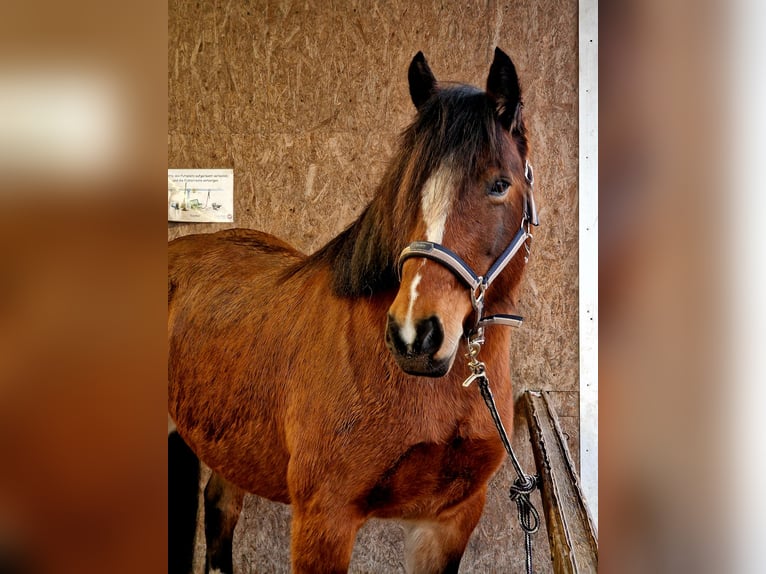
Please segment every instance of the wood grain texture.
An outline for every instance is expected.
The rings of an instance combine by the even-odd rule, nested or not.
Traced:
[[[598,550],[597,535],[587,508],[574,465],[567,448],[565,439],[557,418],[551,408],[546,392],[527,392],[522,399],[526,405],[533,450],[539,471],[543,504],[554,572],[558,574],[590,574],[598,571]]]
[[[535,230],[532,255],[518,306],[526,321],[512,337],[512,377],[518,393],[528,388],[557,391],[556,407],[566,409],[564,425],[576,460],[578,414],[570,408],[578,397],[577,92],[577,4],[574,0],[369,2],[360,0],[169,1],[169,109],[168,162],[170,168],[233,167],[235,180],[235,226],[260,229],[279,236],[306,252],[314,251],[353,221],[369,200],[401,133],[414,114],[407,87],[407,68],[413,55],[422,49],[438,79],[484,85],[495,45],[505,49],[515,61],[522,85],[541,226]],[[506,491],[514,476],[507,464],[492,481],[487,509],[470,542],[461,571],[465,572],[518,571],[524,542]],[[249,497],[235,536],[235,563],[241,572],[288,572],[289,508]],[[403,537],[399,525],[375,520],[360,532],[352,564],[353,572],[403,572]],[[218,231],[232,224],[172,224],[168,226],[168,239],[191,233]],[[525,429],[517,423],[516,443],[528,469],[533,463]],[[538,571],[546,573],[547,543],[537,543]]]

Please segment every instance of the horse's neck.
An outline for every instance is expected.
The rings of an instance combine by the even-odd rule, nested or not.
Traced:
[[[369,297],[395,288],[398,283],[395,267],[395,262],[404,239],[396,236],[391,218],[380,201],[373,201],[355,222],[316,253],[310,259],[312,263],[326,266],[331,270],[333,291],[342,297]],[[402,230],[398,230],[398,234],[403,234]]]

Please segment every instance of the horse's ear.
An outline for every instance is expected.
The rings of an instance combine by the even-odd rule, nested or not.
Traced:
[[[500,49],[496,47],[493,61],[489,73],[486,90],[488,95],[495,103],[498,116],[504,128],[513,132],[525,132],[521,116],[521,92],[515,67],[511,59]]]
[[[416,108],[420,109],[423,105],[436,91],[437,82],[422,52],[420,50],[414,57],[409,67],[408,76],[410,94],[413,102]]]

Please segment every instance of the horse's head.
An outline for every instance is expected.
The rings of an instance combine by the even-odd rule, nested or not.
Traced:
[[[409,89],[418,114],[404,134],[400,160],[399,209],[417,210],[408,231],[407,242],[425,241],[440,245],[457,254],[478,275],[486,273],[514,239],[522,223],[532,175],[526,171],[527,142],[521,112],[521,93],[514,65],[506,54],[496,49],[485,92],[467,85],[438,84],[421,52],[416,55],[409,68]],[[449,267],[425,257],[417,256],[406,259],[401,266],[399,291],[389,310],[386,343],[399,365],[406,373],[437,377],[446,374],[453,364],[461,338],[472,325],[474,311],[469,289]],[[524,268],[524,253],[518,253],[510,261],[486,295],[486,304],[501,310],[509,305]]]

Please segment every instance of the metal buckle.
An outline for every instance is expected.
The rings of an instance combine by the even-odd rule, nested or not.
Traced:
[[[526,180],[529,184],[531,187],[534,183],[534,175],[532,165],[526,159],[525,164],[525,176]]]

